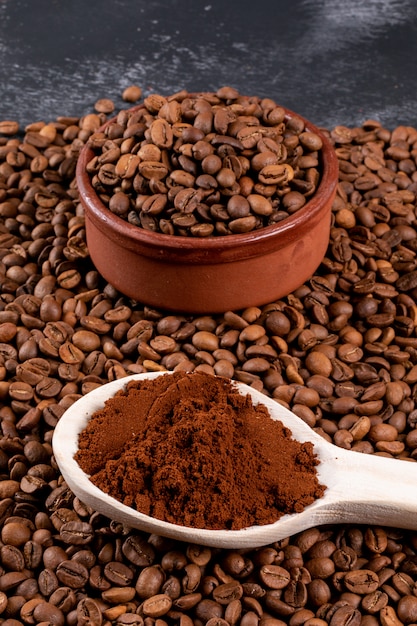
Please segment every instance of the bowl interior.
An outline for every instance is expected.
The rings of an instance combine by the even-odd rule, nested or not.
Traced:
[[[76,176],[81,199],[91,218],[106,230],[111,229],[115,237],[123,238],[126,243],[141,251],[148,249],[153,254],[162,250],[165,255],[171,252],[180,251],[181,257],[187,254],[187,260],[192,261],[193,254],[199,260],[203,253],[213,258],[220,253],[226,261],[228,251],[234,251],[237,247],[247,257],[258,254],[261,249],[267,252],[277,247],[277,239],[289,243],[295,239],[300,239],[309,229],[311,225],[333,200],[338,179],[338,161],[333,146],[324,132],[303,117],[282,106],[286,112],[286,119],[289,120],[295,117],[303,120],[305,129],[319,135],[323,144],[320,154],[320,181],[314,193],[299,210],[280,222],[246,233],[204,237],[204,238],[177,235],[173,236],[151,231],[134,225],[111,212],[100,199],[92,185],[86,166],[95,154],[88,144],[82,149],[78,160]],[[102,130],[117,118],[113,118],[103,125]],[[140,105],[130,109],[134,112],[144,106]]]

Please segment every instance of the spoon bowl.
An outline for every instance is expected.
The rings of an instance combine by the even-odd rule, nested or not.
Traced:
[[[325,494],[299,513],[285,515],[272,524],[253,526],[238,530],[222,530],[200,529],[169,523],[143,514],[125,505],[102,491],[89,480],[89,476],[82,470],[74,458],[78,448],[78,437],[94,413],[103,406],[105,402],[132,380],[151,379],[170,372],[153,372],[134,375],[119,379],[99,387],[74,403],[63,415],[56,426],[52,442],[55,459],[68,486],[81,501],[109,518],[123,523],[129,527],[190,543],[228,549],[251,548],[270,544],[312,527],[322,525],[349,523],[370,524],[417,530],[417,463],[348,451],[328,442],[314,431],[301,419],[274,400],[242,383],[234,383],[241,394],[250,395],[254,404],[261,403],[268,408],[271,418],[280,421],[291,430],[293,438],[301,442],[312,442],[318,459],[317,474],[319,482],[326,487]]]

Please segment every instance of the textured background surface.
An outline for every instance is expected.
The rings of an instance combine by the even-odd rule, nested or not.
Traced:
[[[127,106],[119,99],[123,88],[137,82],[147,94],[152,91],[166,95],[184,88],[191,90],[216,90],[220,85],[231,84],[246,94],[267,96],[307,117],[316,124],[330,127],[336,124],[355,125],[374,117],[390,128],[400,124],[417,125],[417,2],[413,0],[230,0],[37,0],[0,0],[0,118],[17,118],[21,124],[40,119],[47,121],[59,115],[82,115],[101,97],[112,97],[118,108]]]

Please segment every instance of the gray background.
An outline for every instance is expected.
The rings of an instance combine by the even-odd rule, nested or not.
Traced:
[[[17,119],[22,125],[37,120],[49,121],[60,115],[81,115],[90,110],[97,98],[111,97],[119,108],[126,108],[120,97],[122,90],[131,83],[138,83],[146,93],[157,92],[166,95],[184,88],[190,91],[214,90],[225,84],[232,85],[245,94],[271,97],[321,126],[331,127],[338,124],[357,125],[371,117],[391,128],[400,124],[417,125],[417,0],[140,0],[0,0],[0,119]]]

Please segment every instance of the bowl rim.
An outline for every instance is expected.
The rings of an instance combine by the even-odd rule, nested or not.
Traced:
[[[302,120],[307,131],[317,133],[322,140],[323,146],[320,152],[321,158],[321,177],[317,189],[301,209],[280,222],[245,233],[200,238],[191,236],[171,235],[150,231],[134,225],[111,212],[100,199],[93,187],[86,166],[95,154],[88,142],[81,148],[76,167],[76,179],[81,201],[90,220],[111,239],[136,253],[140,253],[163,260],[179,256],[195,262],[219,255],[223,260],[236,260],[236,249],[240,248],[239,259],[247,258],[275,251],[279,248],[288,245],[308,232],[320,217],[324,205],[332,200],[336,192],[339,167],[336,152],[331,142],[324,132],[301,115],[283,106],[286,120],[297,118]],[[116,115],[104,123],[96,132],[100,132],[117,119]],[[141,104],[125,110],[134,112],[146,106]]]

